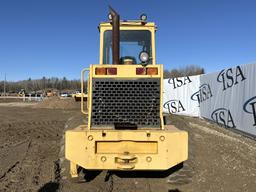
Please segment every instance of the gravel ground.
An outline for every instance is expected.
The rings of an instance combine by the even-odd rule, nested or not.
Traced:
[[[179,128],[189,132],[189,160],[185,162],[183,167],[179,166],[173,168],[165,172],[92,172],[88,183],[72,184],[67,177],[68,167],[68,163],[63,157],[64,131],[84,122],[78,108],[76,109],[49,109],[37,107],[8,105],[10,106],[0,106],[0,192],[5,191],[50,191],[70,191],[111,191],[115,192],[120,191],[171,191],[175,192],[184,191],[256,191],[256,141],[245,137],[206,121],[188,117],[171,116],[168,121]]]

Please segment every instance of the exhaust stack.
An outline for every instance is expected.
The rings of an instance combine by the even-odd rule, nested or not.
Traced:
[[[119,15],[113,8],[109,7],[111,16],[112,18],[112,64],[120,64],[120,32],[120,17]]]

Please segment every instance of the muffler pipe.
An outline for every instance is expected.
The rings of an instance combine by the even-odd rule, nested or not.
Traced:
[[[118,13],[111,7],[109,5],[110,12],[112,19],[112,64],[120,64],[120,17]]]

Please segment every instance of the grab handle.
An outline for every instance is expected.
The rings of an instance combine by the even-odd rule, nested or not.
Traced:
[[[84,100],[84,74],[87,70],[88,74],[88,78],[89,76],[90,68],[86,68],[82,70],[81,73],[81,112],[86,115],[88,115],[88,111],[85,111],[84,108],[83,100]],[[87,94],[85,96],[88,97],[89,88],[87,85]]]

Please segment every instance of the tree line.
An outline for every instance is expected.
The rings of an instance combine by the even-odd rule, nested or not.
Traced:
[[[15,82],[9,81],[6,82],[6,92],[16,92],[16,93],[23,89],[27,92],[36,91],[43,91],[49,89],[57,89],[61,91],[64,90],[80,90],[81,86],[80,80],[69,80],[65,77],[61,78],[54,77],[50,78],[43,77],[40,79],[33,79],[33,81],[30,77],[29,79]],[[1,81],[0,84],[0,92],[4,92],[4,81]]]
[[[190,76],[204,74],[205,72],[204,68],[201,67],[197,65],[188,65],[182,68],[175,68],[171,70],[164,70],[164,76],[165,80],[167,78],[174,78],[179,77]]]
[[[53,77],[49,78],[43,77],[40,79],[36,79],[32,80],[30,77],[29,79],[15,82],[11,82],[11,81],[6,82],[6,92],[16,92],[16,93],[23,89],[27,92],[44,90],[51,89],[56,89],[60,91],[65,90],[80,90],[81,86],[80,80],[69,80],[65,77],[61,78]],[[177,69],[175,68],[171,70],[164,70],[164,78],[171,78],[196,75],[202,74],[206,73],[205,72],[204,68],[201,67],[196,65],[189,65],[182,68]],[[4,81],[0,81],[0,93],[5,91],[4,90]]]

